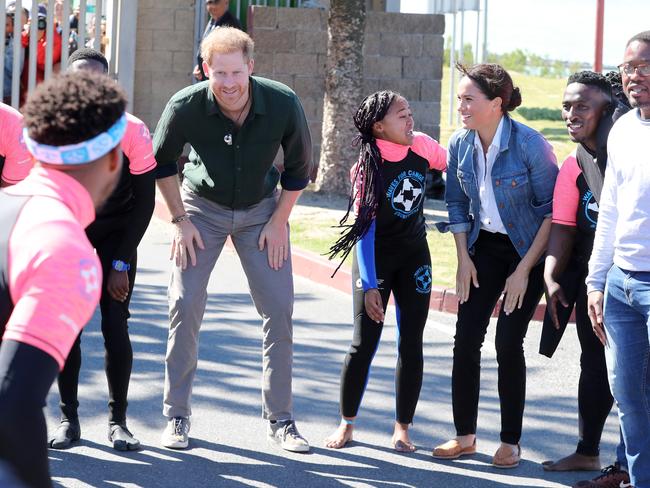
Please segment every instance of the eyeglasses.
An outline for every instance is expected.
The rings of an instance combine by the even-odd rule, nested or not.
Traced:
[[[632,65],[628,63],[625,63],[618,66],[620,72],[628,76],[632,76],[635,72],[641,76],[650,76],[650,64],[646,64]]]

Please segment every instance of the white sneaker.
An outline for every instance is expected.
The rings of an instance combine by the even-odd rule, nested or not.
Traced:
[[[164,447],[174,449],[187,449],[189,442],[190,421],[189,418],[183,417],[174,417],[169,420],[161,438],[161,443]]]
[[[310,448],[309,444],[305,438],[300,435],[293,420],[286,420],[273,423],[269,422],[267,432],[267,438],[269,442],[280,447],[285,450],[293,452],[308,452]]]

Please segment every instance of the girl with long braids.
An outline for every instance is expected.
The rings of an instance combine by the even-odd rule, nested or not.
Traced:
[[[453,232],[458,256],[456,287],[459,304],[454,342],[452,380],[452,405],[457,437],[433,449],[433,456],[442,459],[453,459],[476,452],[476,433],[480,384],[481,350],[490,318],[500,296],[505,295],[496,325],[495,343],[498,367],[498,390],[501,412],[501,444],[493,458],[493,467],[512,468],[519,464],[521,452],[519,444],[525,401],[526,370],[523,343],[527,328],[543,292],[543,260],[550,229],[554,184],[559,170],[551,146],[540,133],[512,119],[508,114],[521,104],[521,94],[504,68],[495,64],[479,64],[469,68],[457,65],[462,74],[457,95],[462,127],[453,134],[449,143],[446,200],[450,222],[437,226],[440,230]]]
[[[426,173],[428,169],[444,170],[446,166],[446,152],[438,143],[425,134],[413,131],[413,119],[407,99],[392,91],[379,91],[365,98],[354,116],[354,123],[359,132],[355,140],[360,146],[360,158],[351,171],[352,190],[348,210],[341,223],[346,229],[331,249],[331,255],[341,254],[344,258],[354,249],[352,270],[353,282],[354,331],[352,343],[343,365],[340,390],[341,424],[325,442],[326,447],[341,448],[351,441],[355,421],[368,378],[369,369],[382,332],[385,310],[392,291],[396,305],[398,333],[398,356],[396,370],[396,418],[392,443],[395,451],[412,452],[415,448],[408,435],[408,428],[412,422],[421,387],[423,366],[422,337],[427,316],[431,287],[431,260],[427,243],[423,206]],[[357,217],[352,225],[345,225],[353,206]]]

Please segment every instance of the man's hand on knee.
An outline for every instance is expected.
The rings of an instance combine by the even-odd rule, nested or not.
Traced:
[[[184,269],[187,267],[187,256],[189,256],[192,266],[196,266],[196,251],[194,247],[194,242],[201,250],[206,249],[198,230],[190,220],[183,220],[174,224],[175,228],[172,244],[170,258],[175,260],[176,265]]]
[[[267,246],[268,263],[270,267],[275,270],[279,270],[288,258],[289,254],[289,242],[287,224],[286,222],[276,223],[271,219],[262,229],[258,243],[260,252]]]

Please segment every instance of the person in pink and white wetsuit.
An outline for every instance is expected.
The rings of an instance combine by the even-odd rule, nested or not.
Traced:
[[[23,120],[23,116],[16,110],[10,106],[0,102],[0,186],[7,186],[15,184],[25,178],[29,172],[32,166],[32,159],[26,147],[22,136]]]
[[[65,74],[43,83],[31,94],[24,108],[25,122],[24,141],[37,162],[28,176],[21,182],[0,192],[0,334],[0,417],[11,420],[0,424],[0,461],[11,468],[18,479],[29,487],[50,487],[47,453],[45,420],[42,411],[48,391],[63,365],[74,341],[92,314],[99,300],[102,275],[100,263],[83,230],[95,219],[95,209],[103,204],[114,189],[120,174],[122,163],[120,143],[127,126],[125,94],[116,83],[104,76],[92,74]]]

